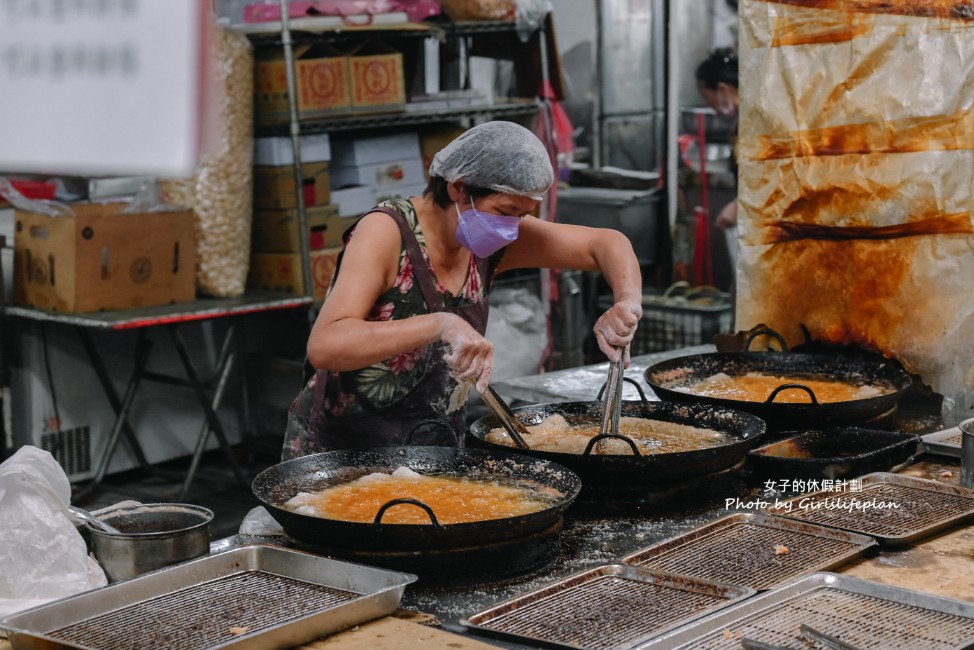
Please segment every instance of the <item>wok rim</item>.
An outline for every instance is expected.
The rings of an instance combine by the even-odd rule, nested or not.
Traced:
[[[544,459],[569,467],[582,477],[583,486],[604,482],[601,473],[617,470],[638,474],[642,483],[663,484],[682,480],[669,475],[676,474],[683,478],[692,478],[723,470],[745,459],[748,451],[758,445],[767,436],[768,428],[763,419],[754,414],[722,406],[686,402],[626,400],[622,402],[623,415],[635,408],[641,409],[644,414],[636,416],[651,419],[660,415],[676,418],[677,423],[714,428],[737,439],[725,444],[685,451],[656,453],[637,456],[630,454],[587,455],[531,449],[525,450],[487,441],[485,436],[489,430],[501,425],[494,415],[482,417],[470,425],[468,434],[489,449],[511,449],[521,454]],[[544,411],[546,416],[568,409],[581,408],[594,414],[602,405],[597,400],[547,403],[513,408],[515,414]],[[700,417],[725,417],[739,424],[737,430],[721,429],[709,424],[696,424],[688,419]],[[694,468],[689,474],[671,467],[674,463]],[[698,471],[694,464],[715,464],[709,471]],[[722,460],[716,461],[713,456],[719,456]],[[662,477],[653,474],[662,471]]]
[[[771,428],[780,429],[780,425],[789,426],[789,419],[799,417],[811,417],[813,425],[827,424],[834,425],[862,422],[882,414],[897,404],[913,383],[913,378],[895,358],[882,361],[843,358],[838,355],[830,355],[773,351],[761,352],[743,352],[703,353],[672,358],[653,364],[644,370],[643,378],[658,397],[665,401],[708,404],[742,410],[763,417]],[[816,403],[806,402],[797,403],[745,400],[699,395],[676,390],[672,381],[664,381],[658,378],[660,372],[688,371],[683,381],[722,372],[734,376],[740,372],[726,372],[748,367],[748,371],[768,372],[772,370],[781,374],[804,372],[836,377],[841,380],[857,378],[861,381],[881,384],[893,389],[879,395],[849,400]]]
[[[315,545],[303,532],[294,533],[294,521],[313,527],[346,532],[348,536],[360,541],[366,540],[362,550],[380,547],[387,551],[421,550],[426,547],[418,542],[432,542],[437,548],[458,546],[460,544],[440,544],[454,539],[465,540],[480,537],[490,537],[484,529],[507,527],[516,528],[526,527],[524,534],[549,526],[562,517],[581,492],[582,482],[577,473],[552,461],[503,451],[427,446],[403,446],[366,449],[333,450],[282,461],[260,472],[252,482],[252,493],[291,537]],[[563,494],[545,509],[528,514],[469,522],[441,523],[438,527],[428,524],[366,523],[305,515],[284,509],[282,500],[269,498],[268,491],[286,477],[283,473],[290,469],[301,467],[322,459],[333,460],[348,456],[387,457],[387,464],[368,463],[354,466],[346,464],[325,471],[332,476],[317,476],[309,489],[323,489],[328,478],[342,478],[337,484],[347,482],[373,471],[390,471],[405,464],[403,460],[430,454],[450,457],[447,464],[436,467],[418,466],[414,469],[420,473],[432,471],[446,473],[465,468],[463,461],[495,461],[523,471],[519,473],[500,474],[496,471],[484,471],[483,475],[505,476],[509,478],[529,478],[545,486],[556,489]],[[395,538],[395,542],[383,543],[382,537]],[[346,476],[335,475],[342,472],[352,472]],[[277,483],[267,483],[277,478]],[[312,472],[305,480],[314,476]]]

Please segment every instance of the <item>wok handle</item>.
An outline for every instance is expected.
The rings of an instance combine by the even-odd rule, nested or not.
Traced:
[[[637,446],[634,441],[627,437],[619,434],[607,433],[601,433],[591,438],[583,453],[583,456],[590,456],[594,446],[598,443],[607,439],[618,439],[627,443],[631,448],[634,455],[638,457],[642,455],[639,451]],[[604,445],[599,444],[599,451],[602,451]]]
[[[766,335],[775,339],[779,342],[782,352],[787,352],[788,348],[784,338],[778,333],[772,329],[766,327],[755,330],[748,334],[741,348],[745,352],[750,351],[750,345],[757,336]]]
[[[645,402],[649,401],[640,383],[635,379],[628,377],[623,377],[623,381],[632,385],[635,387],[640,397],[640,401]],[[607,386],[607,383],[603,383],[597,396],[596,400],[601,402],[603,400],[603,396]]]
[[[802,384],[794,383],[787,383],[779,386],[772,391],[765,403],[769,404],[773,403],[778,394],[784,390],[793,389],[798,389],[806,391],[811,399],[811,404],[818,406],[819,403],[812,389]]]
[[[433,526],[436,527],[441,527],[431,507],[418,499],[408,498],[397,498],[387,502],[380,507],[377,513],[374,521],[374,525],[379,525],[385,512],[392,507],[397,505],[406,504],[414,505],[424,510],[428,515]]]
[[[642,387],[637,380],[629,377],[623,377],[624,382],[632,384],[636,389],[639,395],[642,402],[647,402],[648,400],[644,391]]]

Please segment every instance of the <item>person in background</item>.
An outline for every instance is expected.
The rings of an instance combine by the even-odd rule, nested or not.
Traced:
[[[422,196],[381,202],[347,230],[332,284],[307,342],[307,360],[315,370],[290,406],[282,460],[327,450],[423,444],[462,446],[466,426],[465,407],[468,387],[483,392],[492,374],[492,345],[485,337],[490,282],[497,273],[518,268],[550,268],[600,271],[612,289],[615,303],[593,325],[599,347],[612,362],[618,360],[632,339],[642,313],[642,278],[630,241],[618,231],[549,222],[530,216],[555,180],[549,154],[533,132],[512,122],[493,121],[471,128],[436,154],[429,169],[430,180]]]
[[[711,52],[706,59],[699,64],[695,73],[699,92],[706,102],[717,114],[733,121],[731,140],[733,146],[736,138],[739,103],[738,70],[738,56],[732,48],[718,48]],[[731,231],[726,233],[732,261],[736,260],[737,199],[722,207],[715,220],[715,227]],[[737,173],[736,160],[732,152],[731,161],[731,168],[736,184]]]

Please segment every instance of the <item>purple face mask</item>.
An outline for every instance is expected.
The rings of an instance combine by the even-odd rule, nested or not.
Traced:
[[[469,250],[477,257],[486,258],[501,248],[517,239],[520,221],[518,217],[491,214],[477,211],[471,198],[471,209],[460,212],[459,207],[455,202],[458,218],[456,235],[461,245]]]

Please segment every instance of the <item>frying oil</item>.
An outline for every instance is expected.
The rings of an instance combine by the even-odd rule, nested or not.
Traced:
[[[407,498],[418,500],[429,506],[440,524],[455,524],[514,517],[541,511],[550,506],[551,500],[529,487],[501,483],[495,480],[466,477],[428,476],[411,472],[399,476],[380,473],[370,474],[346,483],[312,493],[299,493],[284,506],[300,514],[352,522],[373,523],[380,508],[391,500]],[[416,505],[403,504],[390,507],[383,515],[381,524],[431,524],[429,513]]]

